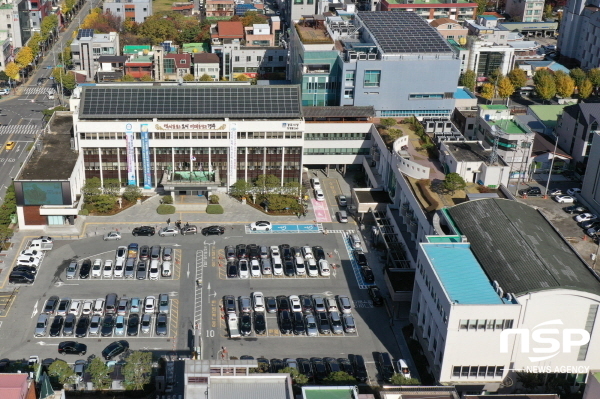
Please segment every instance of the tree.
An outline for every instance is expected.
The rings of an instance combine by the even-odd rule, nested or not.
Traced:
[[[525,373],[517,372],[517,380],[522,386],[526,391],[532,391],[543,384],[543,377],[541,374],[533,373]]]
[[[184,81],[193,81],[195,80],[194,75],[193,75],[189,73],[183,76],[183,78]]]
[[[140,81],[144,81],[149,82],[147,81],[151,81],[155,80],[151,77],[151,75],[146,74],[144,75],[140,78]]]
[[[479,15],[486,11],[487,4],[487,0],[476,0],[477,6],[476,14]]]
[[[277,176],[271,175],[266,175],[262,174],[264,175],[259,175],[255,181],[255,185],[260,188],[263,193],[264,193],[273,189],[281,186],[281,181]]]
[[[19,78],[19,73],[20,69],[18,65],[14,62],[11,62],[6,65],[5,70],[6,75],[11,79],[16,80],[20,79]]]
[[[397,123],[397,121],[393,118],[384,118],[380,120],[380,124],[386,129],[388,129],[396,125]]]
[[[445,177],[445,179],[443,183],[443,187],[453,195],[457,190],[464,190],[466,187],[466,183],[464,179],[457,173],[448,173]]]
[[[547,21],[548,20],[552,19],[553,13],[552,6],[551,4],[547,4],[544,8],[544,17]]]
[[[62,106],[58,106],[50,109],[42,110],[42,114],[47,118],[51,117],[56,111],[69,111],[69,108]]]
[[[122,82],[130,82],[135,81],[135,79],[132,75],[128,74],[125,74],[121,79]]]
[[[152,362],[152,352],[135,351],[131,351],[126,359],[126,362],[122,369],[122,371],[124,378],[124,385],[126,390],[142,390],[145,385],[149,384],[151,380]]]
[[[142,191],[138,186],[132,185],[128,185],[125,189],[122,195],[123,198],[130,202],[134,202],[135,201],[142,196]]]
[[[297,196],[301,196],[302,192],[302,185],[297,181],[291,181],[283,183],[285,188],[286,188],[286,192],[291,195]]]
[[[547,74],[549,75],[544,75],[539,79],[535,86],[537,94],[544,100],[548,100],[552,98],[556,95],[556,86],[555,81],[552,76],[553,75]]]
[[[489,82],[494,85],[495,88],[498,85],[499,81],[503,79],[505,77],[502,73],[500,68],[494,69],[496,70],[491,71],[487,77]]]
[[[420,385],[421,383],[418,379],[412,378],[407,378],[401,374],[397,373],[396,373],[392,376],[391,381],[390,381],[392,385],[403,385],[401,386],[410,385]]]
[[[241,19],[242,23],[244,27],[249,26],[251,26],[255,24],[265,24],[267,20],[265,16],[261,15],[254,11],[247,11]]]
[[[204,74],[200,77],[199,81],[214,81],[212,77],[205,73],[206,74]]]
[[[27,45],[32,50],[34,58],[39,54],[40,48],[40,44],[42,41],[42,37],[39,32],[35,32],[31,38],[30,39]]]
[[[569,76],[573,79],[577,88],[580,88],[583,83],[584,80],[588,78],[586,74],[582,69],[578,68],[574,68],[569,72]]]
[[[69,40],[66,44],[64,50],[59,54],[59,58],[65,68],[69,68],[72,64],[72,57],[71,46],[72,40]]]
[[[94,200],[93,204],[95,209],[100,213],[105,213],[110,211],[114,208],[116,201],[116,197],[109,195],[105,194],[101,194],[94,197]]]
[[[231,186],[230,190],[230,194],[236,197],[243,197],[247,195],[250,191],[252,188],[252,184],[243,179],[239,179]]]
[[[540,80],[544,77],[548,77],[546,76],[552,77],[552,74],[546,69],[540,69],[536,71],[533,77],[534,85],[537,85]]]
[[[58,17],[56,14],[52,14],[43,18],[41,25],[41,35],[43,39],[44,40],[48,40],[48,39],[53,33],[58,25]]]
[[[269,210],[274,211],[283,211],[287,209],[295,210],[296,206],[298,203],[297,199],[292,197],[279,194],[272,194],[268,196],[268,201],[269,205],[268,206]]]
[[[91,380],[93,384],[95,389],[100,390],[108,389],[111,385],[112,381],[111,377],[108,374],[112,371],[112,367],[108,367],[102,360],[101,358],[95,357],[89,364],[86,371],[90,374]]]
[[[588,71],[588,78],[591,82],[595,90],[596,89],[600,86],[600,68],[595,68]]]
[[[527,75],[525,71],[519,68],[516,68],[509,72],[508,76],[515,89],[526,86],[527,81]]]
[[[104,179],[104,185],[102,188],[103,193],[111,196],[116,197],[120,194],[121,183],[120,183],[119,179],[113,178],[109,179]]]
[[[463,86],[472,91],[473,91],[476,83],[476,73],[472,70],[468,69],[461,75],[459,84]]]
[[[2,244],[12,237],[14,233],[12,229],[9,228],[7,224],[0,224],[0,248],[4,249],[2,246]]]
[[[495,86],[490,83],[485,83],[482,87],[481,96],[486,99],[490,100],[494,98],[495,91],[494,87]]]
[[[346,372],[342,371],[338,371],[330,374],[323,380],[323,383],[329,385],[355,385],[357,380],[352,376]]]
[[[87,178],[84,185],[81,190],[84,195],[84,202],[88,203],[92,203],[95,201],[95,197],[102,193],[101,188],[101,180],[97,177]]]
[[[563,98],[570,98],[575,90],[575,83],[573,79],[568,75],[562,71],[558,71],[555,75],[556,94]]]
[[[247,81],[250,79],[244,74],[240,74],[234,79],[237,81]]]
[[[504,77],[499,81],[498,86],[498,95],[500,98],[507,99],[514,93],[515,89],[515,88],[511,82],[510,78],[506,77]]]
[[[53,377],[56,377],[61,385],[65,384],[70,383],[74,380],[75,374],[74,370],[63,360],[57,359],[49,366],[48,370],[48,374]]]
[[[163,17],[165,16],[156,14],[147,18],[138,28],[138,34],[151,39],[152,44],[158,44],[168,40],[178,41],[179,33],[172,19]]]
[[[53,70],[51,75],[54,79],[56,83],[60,85],[64,88],[68,90],[73,90],[76,86],[75,77],[72,72],[65,72],[62,67],[58,67]]]
[[[289,373],[292,380],[293,384],[298,385],[304,385],[308,383],[309,382],[308,377],[301,373],[295,368],[290,367],[286,367],[278,371],[278,373]]]
[[[583,99],[587,99],[591,94],[593,90],[593,86],[590,80],[589,79],[585,79],[579,88],[579,97]]]

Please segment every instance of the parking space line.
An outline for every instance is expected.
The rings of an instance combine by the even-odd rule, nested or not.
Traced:
[[[174,252],[174,261],[173,280],[179,280],[180,276],[182,260],[181,250],[179,249],[175,249]]]
[[[178,299],[171,299],[171,306],[169,318],[170,320],[170,324],[168,334],[170,337],[171,335],[173,339],[176,339],[178,332],[177,328],[178,324]]]

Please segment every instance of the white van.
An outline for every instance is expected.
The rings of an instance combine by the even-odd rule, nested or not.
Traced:
[[[162,275],[163,277],[167,277],[171,276],[172,272],[172,265],[170,261],[163,261],[162,266]]]
[[[350,234],[349,239],[351,245],[353,249],[362,249],[362,243],[358,234],[354,233],[352,234]]]
[[[321,276],[330,276],[330,268],[327,260],[323,259],[319,260],[319,265]]]
[[[397,362],[397,372],[406,378],[411,378],[410,371],[405,361],[406,360],[400,359]]]

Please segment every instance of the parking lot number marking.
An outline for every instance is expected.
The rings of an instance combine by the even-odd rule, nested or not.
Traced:
[[[206,333],[207,338],[212,338],[216,335],[215,334],[214,330],[210,329],[212,330],[207,330]]]

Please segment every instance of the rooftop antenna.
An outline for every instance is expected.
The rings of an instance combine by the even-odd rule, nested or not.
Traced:
[[[490,165],[495,165],[498,161],[498,147],[499,137],[498,126],[492,124],[491,128],[493,137],[493,143],[491,152],[489,157],[489,161]]]

